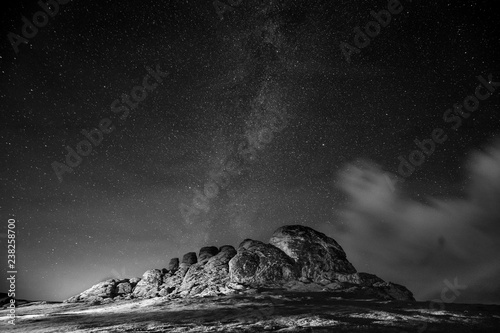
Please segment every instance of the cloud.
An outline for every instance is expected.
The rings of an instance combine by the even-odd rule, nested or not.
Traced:
[[[388,280],[403,284],[413,291],[417,299],[430,299],[439,298],[446,278],[451,282],[456,276],[460,285],[466,285],[467,289],[463,291],[457,302],[500,302],[500,261],[498,255],[500,249],[500,140],[484,151],[473,153],[467,165],[469,176],[464,198],[426,198],[426,204],[408,198],[397,189],[393,191],[380,167],[369,162],[364,162],[348,165],[339,175],[337,184],[348,196],[348,202],[342,211],[340,223],[334,227],[335,238],[342,244],[348,255],[359,271],[373,272]]]

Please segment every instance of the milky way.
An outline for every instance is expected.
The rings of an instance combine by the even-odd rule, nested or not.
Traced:
[[[1,15],[3,41],[0,46],[2,175],[0,243],[4,249],[7,218],[15,217],[17,226],[18,288],[20,298],[62,300],[105,278],[141,276],[146,269],[167,267],[169,259],[206,246],[238,245],[244,238],[263,240],[280,225],[305,224],[338,239],[356,268],[409,287],[420,300],[439,296],[443,279],[466,281],[469,285],[459,301],[500,301],[494,282],[499,273],[489,254],[499,236],[492,226],[498,216],[490,204],[480,204],[490,189],[495,193],[497,163],[487,160],[487,150],[497,151],[493,139],[500,129],[499,97],[497,89],[467,118],[453,107],[475,92],[479,76],[500,82],[498,42],[499,30],[492,2],[401,1],[402,8],[378,34],[364,29],[394,2],[310,0],[306,1],[251,0],[214,3],[210,1],[114,1],[69,1],[33,35],[23,36],[23,26],[43,7],[25,0],[7,4]],[[417,141],[429,139],[436,128],[446,129],[447,141],[436,145],[432,155],[419,154],[427,158],[406,178],[397,173],[402,156],[409,162]],[[74,167],[67,165],[68,147],[84,155],[88,146],[81,141],[87,140],[93,149]],[[453,216],[466,213],[476,219],[483,215],[484,225],[477,225],[461,215],[455,227]],[[448,116],[460,117],[461,127],[454,129],[442,116],[450,108]],[[85,134],[102,127],[102,140],[97,145]],[[358,31],[371,36],[369,45],[355,44]],[[53,167],[54,161],[72,168],[58,176]],[[345,43],[357,48],[346,60]],[[486,154],[472,159],[469,154],[479,150]],[[152,73],[159,68],[165,74],[158,79]],[[465,241],[483,248],[460,247]],[[491,186],[479,191],[486,178]],[[211,197],[193,202],[196,196]],[[474,288],[481,283],[492,287]],[[0,289],[8,287],[3,279]]]

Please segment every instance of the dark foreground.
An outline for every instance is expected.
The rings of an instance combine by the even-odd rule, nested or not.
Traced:
[[[500,305],[445,304],[445,309],[441,310],[434,304],[427,302],[404,302],[357,299],[352,295],[329,292],[299,292],[266,291],[253,294],[200,298],[175,299],[159,298],[140,300],[118,301],[103,305],[73,304],[62,303],[48,304],[34,303],[23,305],[17,308],[16,325],[8,325],[6,309],[0,310],[0,331],[25,332],[279,332],[452,332],[497,332],[500,325]]]

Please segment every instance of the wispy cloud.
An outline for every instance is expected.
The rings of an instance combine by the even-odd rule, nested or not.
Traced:
[[[358,270],[373,272],[388,280],[404,284],[413,291],[418,299],[430,299],[439,297],[443,279],[458,277],[460,283],[469,286],[457,302],[500,302],[500,261],[498,255],[500,248],[499,238],[500,233],[500,140],[481,152],[473,152],[467,164],[469,176],[463,198],[426,198],[424,203],[408,198],[399,189],[392,191],[380,167],[369,162],[365,162],[347,166],[339,175],[338,186],[349,195],[348,203],[341,215],[341,223],[336,226],[335,237],[341,243]]]

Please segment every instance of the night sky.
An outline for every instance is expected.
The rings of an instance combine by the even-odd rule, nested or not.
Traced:
[[[420,301],[439,298],[447,280],[464,286],[455,302],[500,303],[500,208],[500,108],[499,24],[493,1],[412,1],[390,2],[397,11],[367,46],[356,48],[356,26],[363,31],[376,13],[388,9],[388,1],[318,0],[236,0],[232,10],[220,0],[218,11],[209,0],[73,1],[59,5],[59,11],[33,36],[22,42],[23,15],[30,20],[42,8],[34,1],[9,1],[1,14],[0,73],[1,140],[0,247],[5,254],[2,266],[7,272],[7,219],[16,218],[17,298],[63,300],[107,278],[141,276],[146,269],[167,267],[169,259],[208,245],[237,245],[247,237],[267,242],[273,231],[282,225],[305,224],[339,241],[357,270],[373,273],[384,279],[406,285]],[[193,203],[193,198],[228,164],[235,166],[217,192],[209,185],[210,201]],[[477,92],[484,97],[471,113],[462,108],[465,98]],[[432,154],[414,153],[416,142],[434,138]],[[412,173],[399,174],[400,156],[417,163]],[[102,127],[92,138],[98,145],[79,144],[94,129]],[[83,156],[70,158],[71,171],[65,157],[79,148]],[[0,291],[8,289],[2,277]]]

